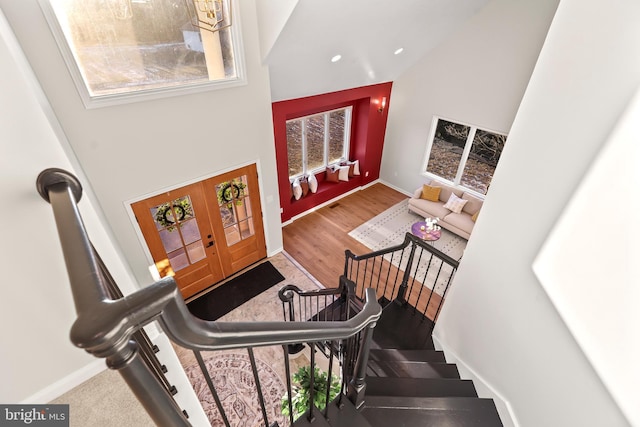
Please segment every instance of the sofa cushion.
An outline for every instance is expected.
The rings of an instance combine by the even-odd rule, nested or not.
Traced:
[[[467,202],[467,200],[463,199],[452,193],[449,198],[447,202],[444,206],[444,208],[448,209],[455,213],[461,213],[463,208]]]
[[[349,179],[349,173],[350,167],[348,166],[341,166],[338,168],[339,180],[342,181],[348,181]]]
[[[339,177],[338,170],[334,170],[330,167],[326,167],[326,174],[325,181],[329,182],[338,183],[339,181]]]
[[[457,228],[461,229],[470,234],[472,232],[474,225],[474,221],[472,221],[471,216],[465,213],[453,213],[453,212],[446,216],[445,221],[450,224]]]
[[[348,162],[348,163],[353,166],[353,174],[354,176],[358,176],[360,175],[359,160],[354,160],[356,161]]]
[[[435,202],[439,201],[439,196],[442,188],[440,187],[436,187],[424,184],[422,189],[421,198],[427,200]]]
[[[461,197],[464,192],[453,187],[435,180],[432,180],[429,185],[441,187],[442,189],[440,193],[439,200],[445,203],[449,200],[451,194],[455,194],[456,196]]]
[[[443,218],[451,212],[444,208],[441,201],[435,202],[419,198],[409,198],[408,203],[409,209],[421,216],[426,217],[430,217],[434,218],[436,217]]]
[[[462,211],[472,215],[479,211],[483,204],[483,200],[478,198],[471,194],[466,192],[462,195],[462,199],[469,200],[464,206]]]
[[[295,200],[299,200],[302,196],[302,189],[299,178],[296,178],[292,184],[293,191],[293,195],[295,199]]]
[[[310,189],[309,184],[306,177],[305,178],[304,176],[300,178],[299,183],[300,186],[302,190],[302,197],[304,197],[308,194]]]
[[[315,174],[310,174],[308,178],[309,188],[311,192],[312,193],[316,193],[318,188],[318,182],[316,177]]]

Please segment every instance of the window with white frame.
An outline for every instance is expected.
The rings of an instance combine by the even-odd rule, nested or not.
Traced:
[[[286,121],[287,149],[289,173],[290,178],[318,172],[333,164],[338,164],[348,158],[351,129],[351,107],[347,107]]]
[[[480,194],[486,194],[508,135],[481,129],[475,126],[458,123],[440,118],[434,117],[430,144],[427,149],[425,171],[427,175],[446,180]]]
[[[238,14],[231,15],[232,0],[102,0],[98,1],[76,0],[39,0],[84,102],[87,107],[112,104],[149,97],[155,97],[244,83],[244,79],[241,61],[239,33],[236,23]]]

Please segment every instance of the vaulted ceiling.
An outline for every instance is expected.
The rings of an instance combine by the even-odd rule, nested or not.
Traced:
[[[488,0],[398,0],[393,2],[380,0],[280,0],[267,2],[258,2],[258,8],[263,60],[269,67],[273,102],[393,80],[454,33],[471,17],[490,1]],[[330,60],[339,54],[342,58],[335,63]],[[394,53],[401,48],[401,53]]]

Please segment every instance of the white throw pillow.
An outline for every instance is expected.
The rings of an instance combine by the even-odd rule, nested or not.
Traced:
[[[317,177],[316,179],[315,174],[310,174],[308,177],[308,182],[311,193],[315,193],[317,192],[318,184]]]
[[[354,175],[360,175],[359,164],[359,160],[356,160],[352,162],[349,162],[354,165],[353,172]]]
[[[348,181],[349,179],[348,175],[350,167],[348,166],[342,166],[340,167],[339,168],[339,180],[342,181]]]
[[[293,191],[293,193],[295,200],[299,200],[302,196],[302,187],[301,187],[299,178],[296,178],[293,183],[292,185]]]
[[[447,202],[444,206],[444,208],[448,209],[455,213],[461,213],[462,210],[464,206],[467,202],[467,200],[459,198],[459,197],[452,193],[449,198]]]

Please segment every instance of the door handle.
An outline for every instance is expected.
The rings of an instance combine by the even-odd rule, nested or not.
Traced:
[[[212,246],[214,245],[214,241],[210,241],[210,243],[209,241],[206,247],[207,247],[207,248]]]

